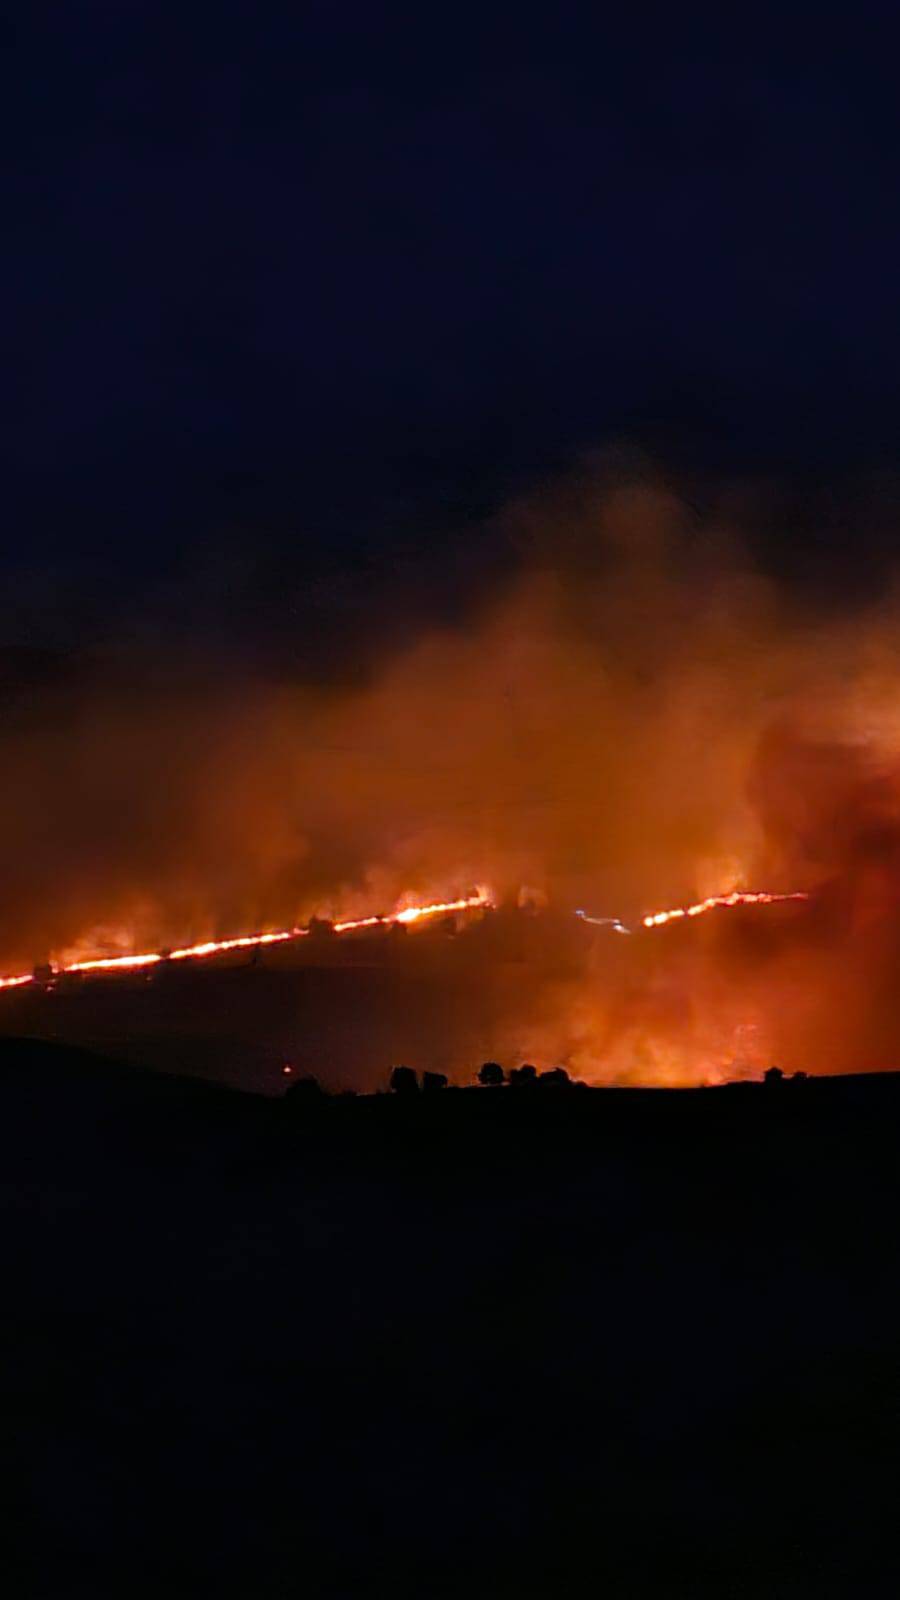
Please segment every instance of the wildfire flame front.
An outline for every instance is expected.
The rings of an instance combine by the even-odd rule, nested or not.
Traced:
[[[804,892],[777,893],[741,891],[734,890],[725,895],[713,896],[687,906],[652,913],[642,917],[642,926],[648,929],[664,925],[674,920],[699,916],[717,908],[741,905],[764,905],[787,901],[805,901],[809,896]]]

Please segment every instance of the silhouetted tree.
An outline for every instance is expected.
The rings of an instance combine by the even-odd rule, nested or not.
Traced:
[[[537,1079],[537,1069],[529,1062],[511,1070],[509,1077],[510,1087],[519,1088],[533,1087]]]
[[[767,1087],[771,1088],[775,1088],[782,1084],[784,1079],[783,1071],[778,1067],[773,1065],[764,1073],[764,1082]]]
[[[434,1092],[443,1089],[447,1086],[448,1080],[447,1076],[443,1073],[428,1071],[424,1071],[422,1081],[422,1088],[424,1092]]]
[[[505,1074],[501,1065],[490,1060],[482,1065],[478,1073],[478,1080],[483,1086],[496,1087],[503,1085],[505,1081]]]
[[[393,1069],[390,1079],[390,1087],[393,1092],[399,1095],[408,1095],[417,1093],[419,1088],[418,1078],[415,1070],[405,1066],[398,1066]]]
[[[791,1082],[806,1082],[808,1079],[808,1075],[806,1071],[803,1070],[799,1070],[794,1072]]]
[[[570,1088],[572,1084],[568,1074],[564,1068],[559,1067],[544,1072],[539,1075],[537,1081],[539,1087],[551,1089]]]
[[[33,979],[36,984],[49,985],[53,980],[55,976],[55,972],[51,963],[42,963],[37,965],[33,969]]]

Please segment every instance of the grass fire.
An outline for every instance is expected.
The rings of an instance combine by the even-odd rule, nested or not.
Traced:
[[[57,1028],[79,978],[140,978],[158,996],[177,970],[208,966],[213,989],[225,962],[326,970],[317,931],[326,926],[354,948],[334,961],[357,973],[337,1009],[358,1010],[359,1082],[376,1078],[370,1043],[391,1056],[407,1041],[404,1017],[421,1013],[412,1038],[421,1068],[461,1071],[475,1050],[566,1066],[590,1082],[696,1083],[755,1073],[774,1059],[790,1070],[839,1071],[893,1067],[900,1053],[900,1014],[892,977],[900,945],[900,633],[892,594],[855,611],[817,608],[757,569],[733,511],[711,498],[702,513],[657,481],[605,483],[588,473],[504,511],[500,524],[516,553],[515,570],[460,618],[380,646],[347,681],[269,681],[124,654],[115,673],[91,662],[76,685],[32,695],[2,733],[0,969],[6,1027]],[[427,934],[393,961],[378,998],[358,999],[366,949],[381,972],[387,933],[420,926]],[[325,1023],[308,1028],[309,998],[291,1010],[293,1034],[330,1039]],[[337,1077],[357,1082],[349,1045],[334,1042]],[[100,999],[78,1001],[85,1035]],[[182,1013],[186,1038],[200,1026]]]

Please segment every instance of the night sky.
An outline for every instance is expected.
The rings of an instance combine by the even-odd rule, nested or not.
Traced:
[[[404,618],[455,616],[514,560],[494,513],[508,500],[599,452],[639,452],[696,494],[724,478],[773,484],[777,508],[760,534],[762,559],[800,583],[875,581],[894,544],[900,355],[896,53],[888,6],[733,8],[567,6],[528,8],[491,5],[195,4],[174,9],[134,0],[59,5],[33,0],[2,23],[5,110],[2,287],[8,416],[3,431],[5,600],[0,637],[7,658],[101,650],[126,637],[151,648],[188,637],[273,671],[338,670],[341,638],[377,643]]]

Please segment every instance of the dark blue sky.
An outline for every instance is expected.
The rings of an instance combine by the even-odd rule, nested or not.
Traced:
[[[900,418],[900,144],[892,6],[848,6],[832,21],[818,7],[537,6],[419,5],[187,3],[176,9],[138,0],[32,3],[4,22],[4,241],[0,261],[10,413],[2,435],[8,604],[3,637],[20,643],[105,634],[112,619],[174,615],[233,641],[329,632],[343,606],[352,623],[366,597],[436,609],[459,604],[505,560],[473,526],[506,496],[614,438],[635,441],[668,467],[691,474],[769,475],[821,489],[894,467]],[[886,553],[894,535],[880,523],[869,533],[837,516],[825,538],[832,567]],[[795,521],[793,568],[823,556],[816,513]]]

